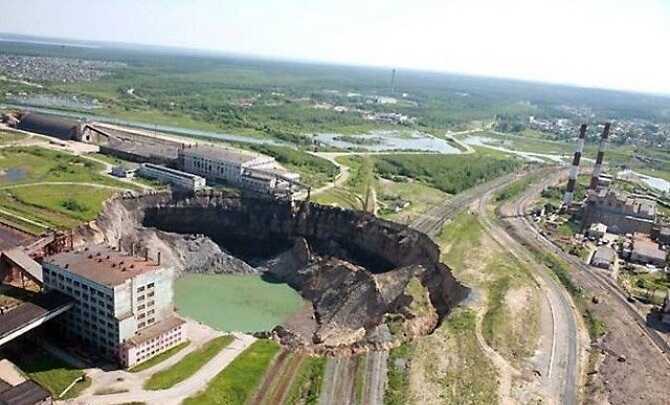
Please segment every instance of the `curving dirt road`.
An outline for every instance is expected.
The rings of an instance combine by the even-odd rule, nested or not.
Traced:
[[[537,370],[539,370],[542,390],[546,396],[559,404],[577,404],[579,379],[581,366],[579,362],[580,344],[581,336],[579,332],[577,316],[571,299],[567,292],[552,275],[551,270],[537,263],[521,243],[490,217],[487,206],[497,189],[493,189],[486,192],[482,197],[478,206],[479,214],[483,224],[500,246],[522,263],[527,263],[533,271],[533,275],[536,281],[545,293],[544,298],[550,310],[552,328],[541,328],[542,341],[549,344],[545,346],[549,349],[549,356],[537,356],[534,362]],[[523,214],[523,210],[519,211],[520,201],[516,201],[502,205],[500,212],[509,222],[520,220],[515,215]],[[533,190],[544,188],[546,180],[539,185],[533,186]],[[542,171],[546,178],[551,178],[550,172]],[[521,201],[525,201],[522,196]]]

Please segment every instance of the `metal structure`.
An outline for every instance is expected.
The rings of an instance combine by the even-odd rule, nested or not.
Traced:
[[[575,151],[573,159],[572,166],[569,173],[569,178],[566,190],[564,196],[564,205],[567,209],[571,206],[574,196],[577,179],[579,172],[579,168],[581,157],[583,151],[585,140],[587,125],[583,123],[580,128],[580,131],[577,143],[577,147]]]
[[[610,127],[610,123],[605,123],[601,137],[598,150],[597,156],[592,175],[590,183],[589,190],[597,190],[599,178],[602,173],[602,166],[606,144],[609,135]]]

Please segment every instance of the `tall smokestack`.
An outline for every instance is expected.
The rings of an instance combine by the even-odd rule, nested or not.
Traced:
[[[569,178],[565,194],[564,195],[564,203],[565,207],[569,208],[571,206],[573,199],[578,175],[581,156],[583,152],[587,126],[586,124],[582,124],[581,126],[576,148],[573,159],[572,166],[569,173]]]
[[[610,127],[610,123],[605,123],[605,125],[601,137],[598,151],[589,188],[589,190],[596,190],[598,183],[599,178],[602,173],[602,166],[606,144],[609,134]]]

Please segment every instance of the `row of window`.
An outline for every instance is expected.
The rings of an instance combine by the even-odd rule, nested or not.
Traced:
[[[88,298],[89,292],[92,299],[95,295],[102,300],[111,303],[113,302],[113,296],[105,291],[96,288],[85,283],[81,282],[61,273],[44,268],[43,271],[44,282],[48,285],[50,284],[54,285],[58,284],[63,290],[74,291],[78,289],[82,289]]]

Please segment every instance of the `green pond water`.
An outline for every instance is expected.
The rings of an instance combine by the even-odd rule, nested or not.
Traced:
[[[224,331],[242,331],[249,332],[269,330],[283,321],[300,309],[304,305],[304,301],[297,292],[286,284],[267,281],[258,276],[241,275],[210,275],[188,274],[175,281],[175,299],[178,312],[184,316],[197,320],[216,329]]]

